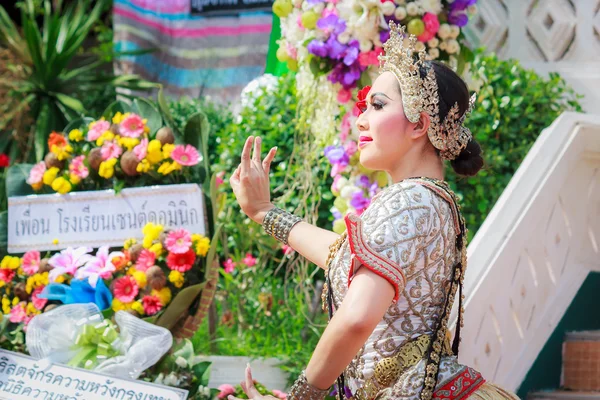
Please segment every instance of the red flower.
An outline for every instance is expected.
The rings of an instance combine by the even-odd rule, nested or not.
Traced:
[[[61,133],[53,132],[52,132],[49,137],[48,142],[48,147],[51,151],[53,145],[55,145],[59,147],[64,147],[67,143],[66,139]]]
[[[170,269],[178,271],[183,273],[189,271],[192,267],[195,261],[196,257],[194,250],[190,248],[187,252],[179,254],[175,253],[169,253],[167,257],[167,264]]]
[[[162,309],[163,306],[158,297],[154,295],[148,295],[143,297],[142,302],[142,306],[143,304],[145,314],[150,316],[155,314]]]
[[[355,116],[357,116],[364,112],[366,109],[367,104],[366,99],[369,92],[371,88],[371,86],[365,86],[364,88],[359,91],[357,95],[358,101],[356,102],[355,107],[353,111]]]
[[[5,168],[9,166],[10,164],[10,159],[7,154],[2,153],[1,155],[0,153],[0,168]]]

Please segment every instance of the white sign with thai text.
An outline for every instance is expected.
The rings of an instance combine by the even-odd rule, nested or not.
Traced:
[[[188,391],[176,388],[158,385],[141,381],[125,379],[60,365],[53,365],[45,369],[41,369],[36,360],[29,356],[0,349],[0,400],[27,400],[31,399],[50,400],[103,400],[107,399],[126,400],[187,400]]]
[[[142,228],[149,222],[160,224],[168,228],[184,228],[193,233],[205,234],[205,214],[203,194],[201,188],[196,183],[123,189],[117,196],[113,190],[77,192],[62,195],[58,194],[12,197],[8,198],[8,253],[23,253],[30,250],[58,250],[70,247],[98,247],[106,245],[112,247],[122,246],[124,241],[129,238],[143,239]]]

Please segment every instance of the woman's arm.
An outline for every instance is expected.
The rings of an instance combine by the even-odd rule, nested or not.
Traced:
[[[270,166],[277,149],[272,148],[263,161],[261,157],[261,138],[248,137],[242,152],[241,163],[230,179],[231,186],[243,212],[256,222],[262,224],[265,216],[274,206],[270,200],[270,187],[269,176]],[[305,222],[300,222],[293,227],[288,238],[288,244],[297,252],[323,269],[329,253],[329,247],[340,236],[335,233],[315,226]],[[254,143],[254,151],[251,158],[251,151]]]
[[[316,388],[322,389],[329,388],[354,358],[385,314],[392,302],[395,294],[395,290],[389,281],[366,268],[360,268],[354,277],[347,293],[341,305],[328,325],[317,346],[306,369],[307,382]]]

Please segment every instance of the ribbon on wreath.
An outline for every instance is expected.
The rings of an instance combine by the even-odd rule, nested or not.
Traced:
[[[118,329],[111,321],[105,320],[98,324],[86,324],[82,326],[80,332],[77,336],[73,348],[78,353],[66,365],[92,370],[98,366],[103,361],[121,354],[120,346],[121,342],[119,335]]]

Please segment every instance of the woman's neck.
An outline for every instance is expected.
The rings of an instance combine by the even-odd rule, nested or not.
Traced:
[[[398,165],[388,172],[392,178],[392,182],[396,183],[408,178],[417,177],[427,177],[442,180],[444,179],[444,166],[443,162],[435,152],[426,152],[425,154],[416,151],[406,155]]]

